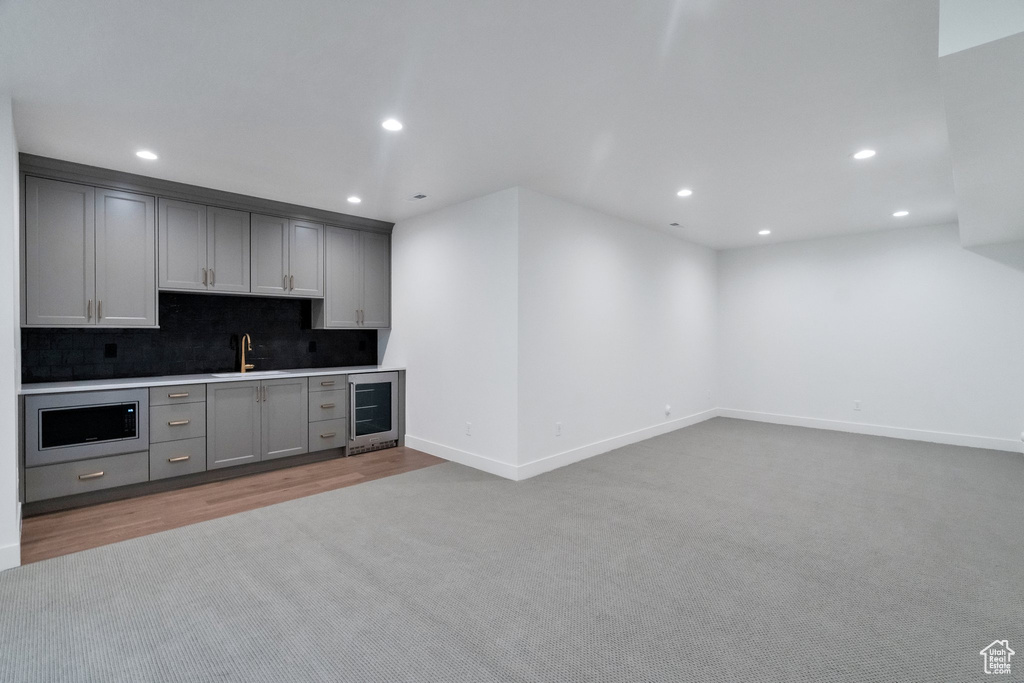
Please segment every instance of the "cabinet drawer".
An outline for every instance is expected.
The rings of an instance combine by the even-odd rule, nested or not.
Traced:
[[[128,454],[31,468],[25,469],[26,502],[30,502],[82,493],[136,483],[144,482],[149,479],[149,460],[147,451]]]
[[[309,377],[309,392],[318,392],[340,390],[347,391],[347,375],[343,374],[338,374],[334,375],[314,376]]]
[[[309,451],[311,452],[347,446],[348,438],[348,420],[343,418],[333,420],[309,423]]]
[[[150,407],[150,442],[154,443],[206,436],[206,404],[206,402]]]
[[[348,399],[348,392],[344,389],[309,393],[309,423],[347,417]]]
[[[149,458],[150,466],[150,479],[154,480],[205,471],[206,467],[206,437],[200,437],[189,439],[156,443],[151,446]]]
[[[206,384],[189,384],[183,385],[160,387],[153,387],[149,389],[150,396],[149,400],[150,406],[182,404],[183,403],[202,402],[206,400]]]

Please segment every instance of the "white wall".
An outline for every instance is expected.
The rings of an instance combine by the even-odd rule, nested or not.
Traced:
[[[392,330],[380,362],[407,366],[406,409],[407,445],[507,477],[514,477],[517,458],[517,190],[513,188],[396,224],[392,237]],[[471,436],[466,434],[466,421],[472,424]]]
[[[19,203],[17,146],[15,141],[10,96],[0,93],[0,284],[0,309],[0,570],[20,565],[20,517],[18,499],[18,462],[17,393],[20,383],[19,277]]]
[[[939,226],[790,243],[721,252],[719,258],[720,391],[725,414],[1018,451],[1024,423],[1024,271],[960,247],[956,226]],[[855,399],[863,402],[861,411],[852,410]]]
[[[521,476],[528,476],[710,417],[700,414],[715,408],[716,252],[659,232],[531,191],[520,189],[519,294],[519,441]],[[556,437],[555,422],[561,422],[562,434]],[[671,416],[665,416],[665,405],[671,405]]]

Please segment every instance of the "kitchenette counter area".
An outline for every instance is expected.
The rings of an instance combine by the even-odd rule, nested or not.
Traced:
[[[23,385],[19,393],[25,395],[95,391],[171,386],[189,384],[206,384],[237,381],[322,376],[404,371],[405,367],[395,366],[369,365],[363,366],[290,369],[280,370],[251,370],[244,373],[237,371],[233,372],[145,377],[36,383]]]

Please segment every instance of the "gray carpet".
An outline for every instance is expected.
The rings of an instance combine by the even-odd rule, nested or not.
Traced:
[[[1024,676],[1024,455],[717,419],[515,484],[451,463],[0,573],[0,681],[466,681],[982,681],[981,649],[998,637],[1020,653],[1012,681]]]

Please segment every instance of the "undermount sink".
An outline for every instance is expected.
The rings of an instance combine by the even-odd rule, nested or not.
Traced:
[[[213,373],[212,376],[218,378],[238,378],[243,379],[285,374],[286,371],[280,370],[264,370],[262,371],[248,371],[244,373],[238,371],[226,373]]]

